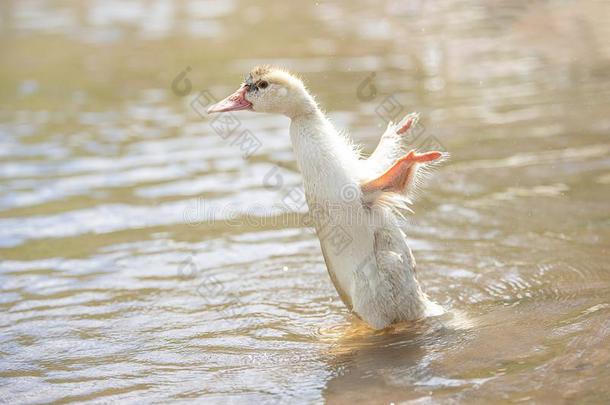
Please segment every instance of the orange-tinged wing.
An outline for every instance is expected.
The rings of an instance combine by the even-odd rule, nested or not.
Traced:
[[[399,159],[384,173],[380,176],[374,179],[361,184],[361,188],[364,194],[380,191],[387,191],[399,193],[403,192],[408,184],[414,168],[417,163],[424,163],[436,160],[444,155],[438,151],[425,152],[420,154],[412,149],[408,154]]]

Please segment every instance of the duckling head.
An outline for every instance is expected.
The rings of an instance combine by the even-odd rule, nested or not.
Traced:
[[[236,91],[221,101],[213,105],[208,109],[208,113],[213,113],[242,110],[248,110],[258,112],[273,113],[285,115],[291,117],[315,111],[317,107],[313,98],[309,93],[300,79],[293,74],[283,69],[266,65],[255,67],[246,77],[244,81]]]

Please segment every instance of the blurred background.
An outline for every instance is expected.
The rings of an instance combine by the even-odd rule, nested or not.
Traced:
[[[610,3],[603,1],[364,1],[277,2],[173,0],[2,0],[0,10],[0,403],[111,401],[318,402],[472,401],[605,402],[609,397],[610,279],[608,260],[610,241]],[[430,296],[450,311],[446,318],[402,326],[382,333],[368,330],[346,311],[329,280],[315,235],[299,221],[306,209],[299,197],[301,180],[292,154],[286,118],[239,111],[224,125],[200,114],[202,106],[233,91],[254,64],[276,63],[300,74],[334,123],[372,151],[388,120],[419,110],[423,126],[414,144],[445,149],[453,156],[426,185],[405,228],[419,267],[419,279]],[[243,131],[255,140],[244,148]]]

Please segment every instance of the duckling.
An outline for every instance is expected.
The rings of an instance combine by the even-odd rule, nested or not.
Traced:
[[[344,134],[336,131],[300,78],[283,69],[266,65],[254,67],[237,91],[208,109],[208,113],[244,110],[285,115],[290,118],[290,136],[298,167],[302,174],[305,194],[309,209],[309,218],[319,238],[322,253],[331,279],[339,295],[347,308],[373,328],[382,329],[395,323],[443,314],[443,308],[429,299],[422,289],[416,277],[416,263],[401,227],[402,212],[412,203],[409,198],[425,165],[442,160],[447,155],[438,151],[421,153],[406,149],[405,135],[418,119],[418,114],[410,114],[397,124],[390,123],[373,153],[367,159],[362,156],[359,148]],[[341,250],[337,249],[336,237],[349,241]]]

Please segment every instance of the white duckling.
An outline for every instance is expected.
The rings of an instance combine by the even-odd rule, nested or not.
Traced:
[[[359,317],[375,329],[382,329],[394,323],[442,314],[444,309],[431,301],[422,290],[416,278],[415,261],[400,226],[400,210],[407,209],[410,202],[407,196],[413,190],[420,166],[443,158],[442,152],[430,152],[419,154],[412,150],[406,154],[403,136],[418,118],[416,114],[408,115],[399,125],[389,124],[373,154],[367,159],[362,158],[358,149],[342,134],[337,131],[321,110],[300,79],[284,70],[268,66],[259,66],[252,70],[245,81],[236,92],[208,109],[208,113],[242,110],[282,114],[291,119],[290,135],[298,166],[302,173],[305,193],[309,209],[309,217],[316,230],[330,277],[345,305]],[[349,242],[341,250],[337,249],[337,237]]]

